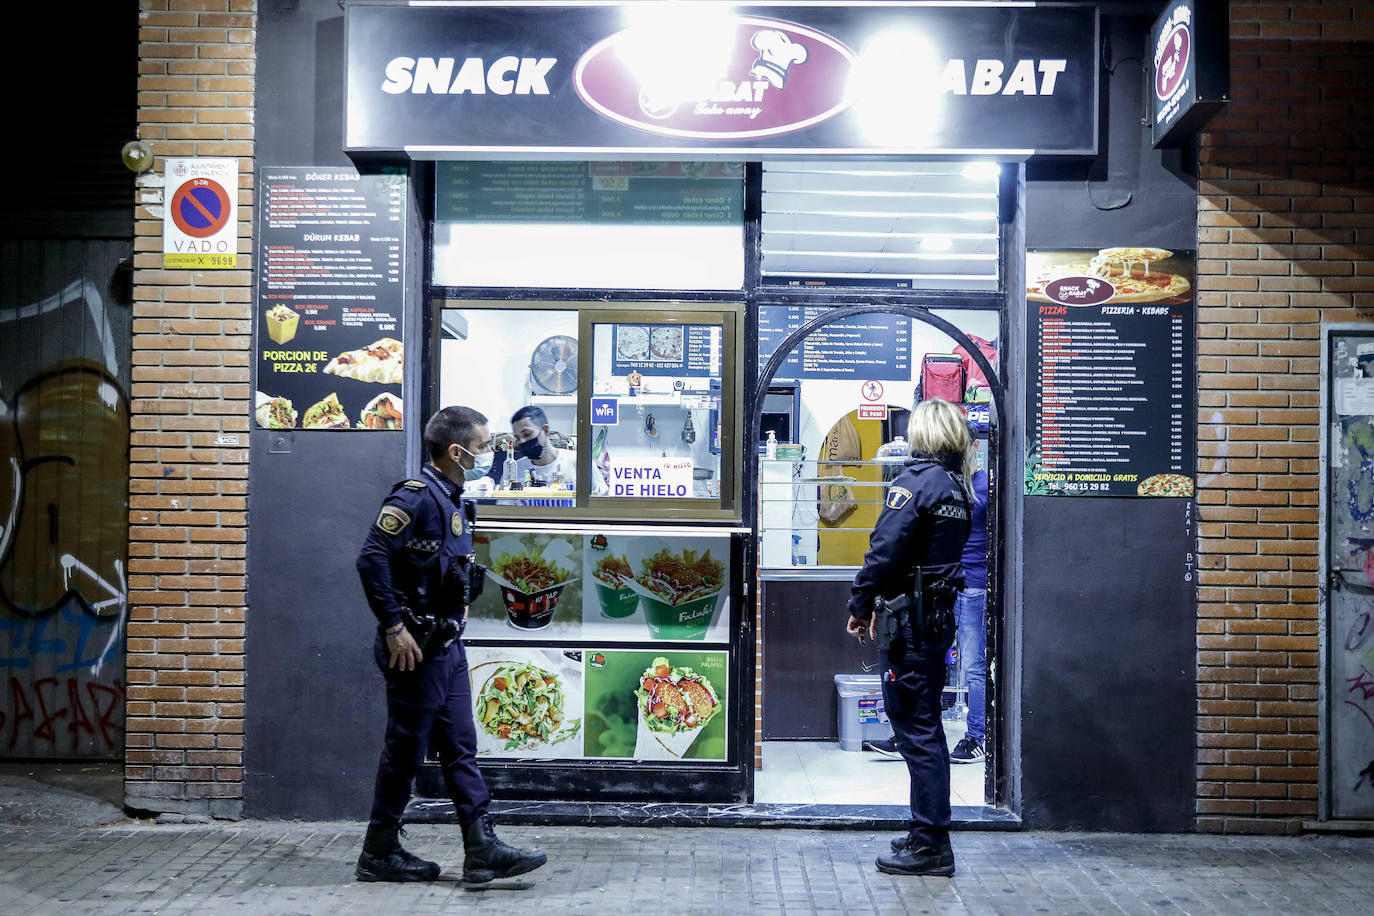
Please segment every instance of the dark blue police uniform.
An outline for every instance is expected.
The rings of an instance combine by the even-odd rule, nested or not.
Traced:
[[[929,456],[917,454],[905,462],[903,470],[889,487],[883,509],[873,529],[863,567],[856,576],[847,608],[851,617],[866,622],[874,612],[874,600],[912,594],[918,568],[921,573],[925,606],[952,607],[954,592],[963,585],[961,554],[970,529],[968,501],[954,470],[948,469]],[[932,641],[913,633],[909,620],[891,647],[883,683],[885,711],[892,724],[897,746],[909,768],[911,817],[909,833],[913,845],[947,849],[950,820],[950,764],[941,715],[941,695],[946,675],[945,656],[956,635],[952,625]]]
[[[420,478],[398,483],[387,497],[359,555],[357,566],[370,607],[379,623],[373,655],[386,680],[388,720],[385,743],[377,775],[370,824],[376,828],[398,826],[411,795],[412,783],[430,745],[440,759],[445,784],[464,829],[485,813],[491,797],[476,764],[476,735],[467,662],[461,641],[431,648],[413,671],[390,668],[384,631],[403,621],[402,605],[415,614],[462,619],[467,574],[463,566],[473,551],[474,504],[462,498],[461,489],[431,465],[424,466]]]

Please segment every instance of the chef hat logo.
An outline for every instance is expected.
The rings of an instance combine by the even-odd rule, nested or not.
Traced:
[[[1087,284],[1089,290],[1093,291],[1097,290],[1100,285],[1098,281],[1094,280],[1089,280]]]
[[[809,52],[805,46],[794,41],[782,31],[770,29],[756,32],[751,39],[751,46],[761,53],[749,72],[752,77],[766,81],[779,90],[784,88],[790,67],[805,62]]]

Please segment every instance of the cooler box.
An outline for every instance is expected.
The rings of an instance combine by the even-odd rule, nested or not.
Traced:
[[[848,674],[834,674],[834,681],[838,694],[838,734],[841,749],[847,751],[861,751],[864,741],[881,741],[891,737],[893,733],[884,709],[880,675]]]

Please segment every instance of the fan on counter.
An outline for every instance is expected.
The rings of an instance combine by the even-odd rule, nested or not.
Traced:
[[[531,389],[533,394],[548,395],[560,395],[575,394],[577,386],[577,341],[570,336],[558,335],[546,338],[537,345],[531,358],[530,369]]]

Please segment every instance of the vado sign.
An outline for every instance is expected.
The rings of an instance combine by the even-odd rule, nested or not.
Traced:
[[[545,4],[439,3],[423,5],[347,3],[345,149],[357,153],[403,151],[417,158],[498,158],[528,154],[551,159],[584,159],[595,154],[668,158],[740,158],[744,153],[797,158],[821,155],[1092,154],[1096,143],[1098,17],[1091,5],[889,4],[790,5],[766,2],[734,7],[706,3]]]
[[[691,458],[669,458],[637,457],[622,459],[611,458],[609,469],[610,496],[615,497],[656,498],[685,498],[693,496],[693,464]]]
[[[164,268],[222,269],[233,268],[237,265],[238,232],[237,217],[238,160],[230,158],[173,158],[166,160],[163,225]]]

